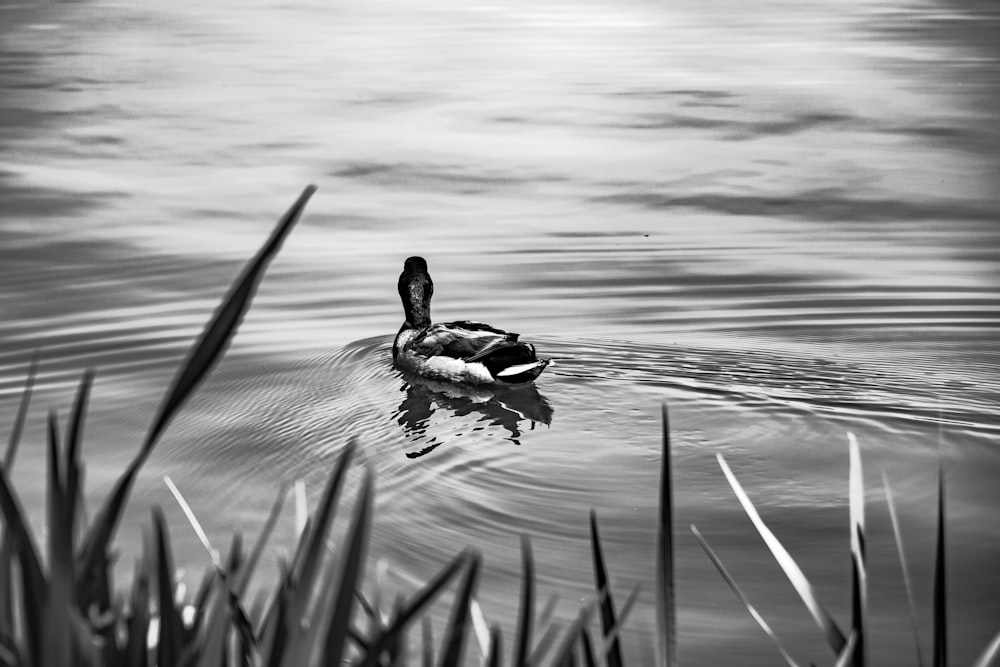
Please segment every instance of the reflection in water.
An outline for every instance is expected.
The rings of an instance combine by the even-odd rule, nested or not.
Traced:
[[[409,373],[402,373],[404,383],[401,388],[405,394],[396,414],[397,421],[416,448],[405,455],[409,458],[417,458],[430,452],[448,440],[462,435],[460,419],[478,413],[476,424],[472,430],[479,431],[499,427],[506,431],[505,438],[518,445],[523,431],[521,423],[526,421],[528,430],[533,430],[536,424],[551,425],[553,407],[533,384],[508,387],[484,387],[460,385],[432,380]],[[443,433],[435,434],[432,429],[443,424]],[[436,413],[444,414],[444,419],[432,420]]]

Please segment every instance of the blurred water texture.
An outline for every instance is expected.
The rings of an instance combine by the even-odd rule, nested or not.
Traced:
[[[175,424],[144,472],[119,539],[126,563],[136,553],[151,502],[168,508],[180,562],[197,574],[207,562],[159,478],[171,474],[220,546],[236,523],[255,535],[280,484],[303,476],[315,493],[335,452],[355,433],[379,484],[372,556],[387,563],[389,583],[409,591],[466,544],[487,554],[481,601],[488,619],[506,623],[515,616],[520,532],[534,539],[543,596],[558,591],[565,619],[590,592],[586,510],[597,509],[616,586],[646,585],[626,643],[634,652],[652,629],[653,534],[659,450],[658,404],[670,403],[675,430],[681,656],[692,664],[771,663],[776,654],[686,532],[692,522],[710,539],[753,601],[803,661],[823,660],[822,640],[734,501],[713,458],[723,452],[770,524],[842,619],[848,616],[847,430],[858,434],[867,466],[873,623],[884,639],[870,647],[878,665],[912,665],[904,597],[877,473],[891,474],[915,576],[930,579],[935,464],[941,455],[948,473],[953,660],[969,662],[996,630],[1000,434],[1000,253],[999,12],[992,2],[763,2],[525,2],[175,2],[149,7],[102,1],[38,4],[0,1],[0,427],[10,428],[31,350],[43,350],[37,397],[14,478],[39,526],[43,515],[43,417],[49,406],[67,410],[82,370],[99,369],[87,434],[88,487],[98,497],[134,452],[176,364],[236,272],[306,182],[321,188],[276,262],[226,359]],[[479,319],[518,331],[556,361],[532,391],[471,393],[403,377],[390,368],[389,343],[402,318],[395,285],[404,257],[427,256],[436,285],[436,319]]]

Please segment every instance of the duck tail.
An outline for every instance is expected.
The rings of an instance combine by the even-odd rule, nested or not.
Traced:
[[[546,359],[540,359],[532,362],[510,366],[496,373],[496,378],[506,383],[517,384],[529,382],[537,378],[546,367],[550,364],[550,360]]]
[[[485,366],[493,377],[500,381],[511,384],[528,382],[536,378],[545,368],[549,364],[549,360],[541,360],[536,357],[534,346],[528,343],[504,341],[484,353],[480,353],[477,360]]]

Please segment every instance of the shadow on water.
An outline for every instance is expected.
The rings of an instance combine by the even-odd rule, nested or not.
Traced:
[[[531,431],[539,424],[551,425],[554,410],[549,402],[533,384],[511,387],[481,387],[453,384],[428,379],[406,372],[402,372],[404,383],[400,390],[405,394],[396,413],[395,417],[408,439],[417,449],[406,453],[407,458],[416,458],[426,455],[449,440],[462,436],[462,428],[450,426],[458,420],[472,416],[477,420],[470,427],[471,431],[482,431],[495,427],[506,431],[508,440],[520,446],[524,422]],[[443,428],[443,433],[434,433]]]

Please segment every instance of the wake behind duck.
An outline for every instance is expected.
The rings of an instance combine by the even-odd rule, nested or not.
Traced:
[[[393,346],[393,359],[397,367],[426,377],[454,382],[501,385],[521,384],[533,381],[551,362],[546,359],[538,359],[533,345],[518,340],[519,334],[504,331],[480,322],[464,321],[432,324],[430,317],[430,303],[433,292],[433,284],[424,258],[415,256],[407,259],[398,282],[398,289],[403,305],[405,320],[396,337]]]

